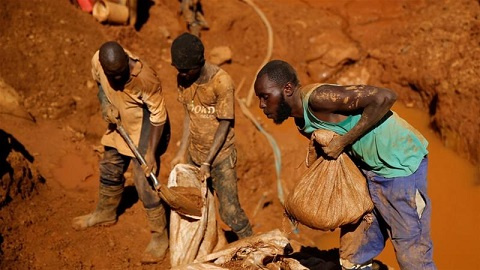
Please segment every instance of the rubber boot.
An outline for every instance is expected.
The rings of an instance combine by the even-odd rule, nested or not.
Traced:
[[[146,209],[147,218],[151,231],[151,238],[150,242],[144,252],[142,256],[141,262],[145,264],[151,263],[155,263],[159,262],[163,260],[166,254],[167,249],[169,245],[169,241],[166,226],[166,220],[165,209],[163,205],[160,205],[157,207]]]
[[[240,230],[236,232],[235,232],[239,239],[245,238],[253,235],[253,232],[250,223],[248,223],[245,227]]]
[[[83,230],[89,227],[98,225],[107,226],[112,225],[117,222],[117,217],[116,210],[120,202],[122,196],[123,190],[123,186],[111,186],[105,185],[101,183],[99,189],[99,200],[96,209],[91,213],[87,215],[77,217],[73,219],[72,223],[72,227],[76,230]]]

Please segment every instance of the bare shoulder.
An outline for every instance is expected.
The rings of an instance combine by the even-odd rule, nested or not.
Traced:
[[[333,110],[337,107],[336,103],[343,102],[344,91],[346,91],[345,86],[334,85],[330,84],[323,84],[314,89],[311,94],[309,98],[309,105],[313,110],[318,111],[329,111]]]
[[[348,85],[344,86],[336,85],[321,85],[312,94],[309,99],[309,106],[315,111],[332,112],[336,111],[345,112],[361,109],[371,105],[386,104],[392,104],[396,101],[396,96],[395,92],[389,89],[368,85]]]

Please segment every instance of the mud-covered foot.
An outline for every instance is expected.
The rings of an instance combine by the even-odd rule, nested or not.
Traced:
[[[166,254],[169,245],[168,241],[168,237],[166,233],[165,233],[160,236],[154,235],[153,234],[151,240],[144,252],[142,256],[141,261],[143,264],[151,264],[161,262],[164,258]]]
[[[89,227],[96,226],[109,226],[115,224],[117,220],[115,215],[114,217],[95,213],[95,212],[90,214],[82,216],[76,217],[72,220],[72,227],[76,230],[83,230]]]
[[[248,223],[244,228],[239,231],[235,232],[239,239],[241,239],[252,236],[253,234],[253,232],[250,224]]]

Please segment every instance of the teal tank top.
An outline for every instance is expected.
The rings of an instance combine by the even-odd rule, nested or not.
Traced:
[[[366,169],[372,171],[378,175],[386,178],[403,177],[413,174],[418,168],[422,160],[428,153],[427,149],[428,141],[415,129],[403,119],[391,110],[388,117],[382,122],[373,128],[351,145],[351,154],[353,158],[362,161],[367,168]],[[320,84],[306,86],[301,90],[308,91],[303,96],[304,119],[305,123],[303,127],[296,126],[305,133],[309,134],[318,129],[324,129],[332,131],[338,134],[343,135],[353,128],[361,118],[361,114],[348,116],[346,119],[338,123],[332,123],[323,121],[314,116],[309,107],[309,99],[310,95]]]

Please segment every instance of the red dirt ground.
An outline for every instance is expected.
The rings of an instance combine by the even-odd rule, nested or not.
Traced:
[[[37,119],[36,123],[0,114],[0,129],[14,136],[35,159],[34,164],[47,182],[38,186],[35,197],[15,198],[0,210],[0,269],[166,269],[169,265],[168,259],[158,266],[141,266],[139,258],[150,237],[141,203],[131,202],[115,226],[76,232],[70,226],[71,218],[94,210],[98,188],[99,141],[106,125],[101,121],[95,86],[90,74],[90,58],[101,44],[108,40],[116,40],[152,65],[161,76],[168,109],[172,124],[172,143],[162,159],[161,180],[166,181],[169,164],[177,148],[183,116],[180,104],[176,102],[175,71],[169,60],[169,47],[172,39],[186,29],[178,14],[178,1],[168,0],[144,1],[151,4],[148,19],[138,31],[129,26],[111,26],[98,24],[92,16],[73,7],[68,1],[40,0],[23,1],[3,0],[0,4],[0,76],[24,97],[23,105]],[[359,0],[331,1],[307,0],[257,1],[270,21],[274,31],[274,58],[281,58],[295,65],[303,84],[321,81],[345,83],[365,83],[388,87],[397,91],[403,104],[423,110],[424,114],[399,107],[412,120],[422,122],[423,132],[431,142],[432,174],[441,179],[432,187],[434,208],[432,223],[433,237],[436,248],[435,258],[440,269],[467,269],[475,262],[477,231],[480,217],[473,206],[479,204],[478,187],[473,184],[473,165],[442,147],[440,140],[476,165],[479,161],[480,103],[477,87],[479,83],[480,6],[478,1],[470,0],[417,1]],[[277,197],[272,151],[267,141],[241,113],[237,105],[236,134],[240,200],[257,233],[280,227],[290,230]],[[207,52],[216,46],[229,46],[233,53],[232,63],[222,66],[238,84],[245,77],[246,82],[239,95],[244,98],[266,51],[266,30],[252,9],[240,0],[211,0],[203,2],[206,18],[212,30],[201,33]],[[282,178],[285,189],[291,189],[299,172],[306,148],[306,141],[298,135],[291,121],[282,126],[275,126],[259,112],[254,101],[253,112],[278,141],[282,152]],[[299,235],[289,234],[301,243],[323,249],[338,247],[338,233],[322,233],[301,227]],[[380,259],[395,266],[393,251],[389,248]],[[453,193],[453,187],[458,195],[450,200],[445,194]]]

